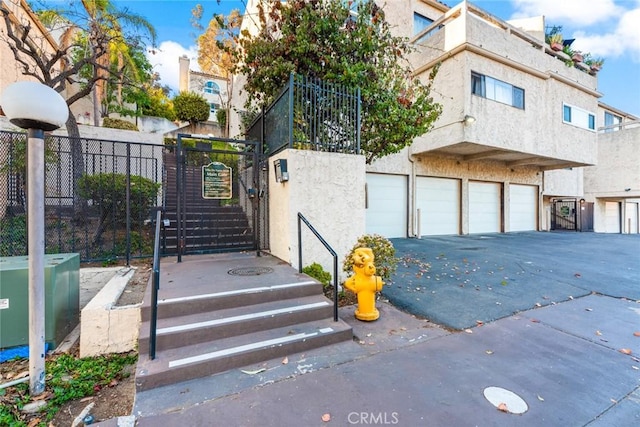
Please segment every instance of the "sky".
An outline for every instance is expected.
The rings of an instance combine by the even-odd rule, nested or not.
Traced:
[[[564,39],[575,38],[572,47],[605,59],[604,66],[598,74],[598,90],[604,95],[599,101],[640,118],[640,0],[479,0],[472,3],[503,20],[544,15],[547,26],[561,26]],[[161,83],[170,87],[177,92],[178,82],[178,58],[185,54],[192,59],[191,68],[197,70],[197,55],[196,38],[199,33],[191,24],[191,11],[198,3],[204,7],[203,23],[207,23],[212,15],[220,13],[227,14],[233,9],[244,11],[244,1],[232,0],[203,0],[199,1],[177,0],[113,0],[118,8],[126,8],[143,16],[154,25],[158,34],[158,50],[148,57],[161,77]],[[449,6],[455,6],[459,1],[442,0]]]

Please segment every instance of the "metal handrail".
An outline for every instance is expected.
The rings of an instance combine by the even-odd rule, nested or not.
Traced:
[[[298,219],[298,261],[299,273],[302,273],[302,244],[301,225],[301,221],[305,223],[309,229],[327,249],[333,257],[334,263],[333,261],[334,272],[333,277],[334,295],[333,293],[334,301],[334,317],[333,321],[338,322],[338,287],[337,283],[338,269],[338,258],[337,254],[333,249],[301,213],[299,211],[297,215]]]
[[[158,294],[160,278],[160,237],[161,215],[161,210],[156,211],[156,223],[154,247],[153,266],[152,272],[153,276],[152,282],[151,303],[150,329],[149,340],[149,358],[153,360],[155,359],[156,347],[157,312]]]

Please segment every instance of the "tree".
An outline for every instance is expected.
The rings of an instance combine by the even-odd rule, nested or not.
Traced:
[[[124,76],[123,70],[125,46],[141,46],[146,38],[155,45],[155,29],[142,17],[114,7],[109,0],[82,0],[78,2],[68,2],[68,9],[40,10],[38,16],[43,24],[60,36],[57,42],[52,40],[50,36],[33,27],[31,20],[22,20],[13,15],[5,3],[0,3],[0,14],[4,22],[5,33],[0,36],[0,40],[8,45],[22,74],[52,88],[66,97],[66,102],[69,107],[79,100],[91,94],[95,86],[99,86],[97,93],[103,93],[101,88],[109,77],[115,75],[118,80]],[[77,183],[84,171],[79,129],[71,110],[66,125],[71,144],[74,193],[74,220],[82,221],[85,202],[78,195]],[[94,104],[100,105],[101,100],[94,100]],[[116,67],[111,66],[114,59]]]
[[[340,0],[292,0],[285,3],[275,0],[268,0],[266,7],[260,2],[258,16],[260,27],[258,34],[254,36],[245,31],[238,39],[239,48],[234,50],[235,70],[248,78],[245,88],[248,94],[246,108],[271,101],[286,83],[292,72],[352,87],[360,87],[363,114],[361,126],[361,146],[368,164],[376,159],[399,151],[410,144],[414,138],[427,132],[441,113],[441,106],[430,97],[431,84],[437,72],[437,67],[432,71],[427,84],[411,77],[411,70],[405,58],[413,50],[407,39],[393,36],[383,11],[371,0],[360,3],[355,14],[350,9],[351,4]]]
[[[223,108],[217,111],[224,111],[224,124],[218,117],[218,122],[228,136],[228,121],[229,111],[233,89],[233,80],[230,75],[234,65],[233,51],[236,47],[236,41],[242,21],[242,17],[239,10],[232,10],[228,16],[214,13],[206,28],[200,22],[204,13],[202,5],[198,4],[192,11],[192,25],[197,29],[204,32],[197,38],[198,48],[198,64],[202,72],[226,78],[227,92],[226,100],[221,97],[220,101]]]
[[[177,119],[184,121],[188,121],[194,128],[196,123],[204,121],[208,119],[210,111],[209,105],[205,98],[196,93],[183,91],[176,96],[173,100],[174,109]]]

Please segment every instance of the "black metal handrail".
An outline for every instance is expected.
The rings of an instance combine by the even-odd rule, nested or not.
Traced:
[[[153,267],[152,271],[153,277],[152,281],[150,325],[149,344],[149,357],[151,360],[155,360],[156,346],[157,313],[158,294],[160,278],[160,237],[161,215],[161,210],[156,211],[156,222],[154,246]]]
[[[334,272],[333,277],[334,295],[333,293],[334,301],[334,321],[338,322],[338,287],[337,282],[338,278],[338,258],[337,254],[318,232],[300,212],[298,212],[298,260],[299,272],[302,273],[302,244],[301,225],[301,221],[305,223],[309,229],[327,249],[333,257],[334,263],[333,261]]]

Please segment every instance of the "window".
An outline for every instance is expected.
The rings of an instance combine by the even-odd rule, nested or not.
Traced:
[[[218,84],[212,81],[207,81],[204,86],[204,91],[205,93],[214,94],[220,94],[220,88]]]
[[[604,116],[604,126],[606,127],[614,125],[619,124],[622,122],[622,117],[620,116],[615,115],[609,112],[605,111]],[[609,128],[604,130],[605,133],[613,132],[618,130],[621,128],[617,127],[611,127]]]
[[[471,90],[473,94],[521,109],[525,109],[525,94],[524,89],[517,87],[505,82],[474,72],[471,73]]]
[[[220,105],[215,103],[211,103],[209,104],[210,108],[210,113],[215,113],[220,107]]]
[[[595,131],[595,115],[583,109],[567,104],[563,104],[563,122],[578,127]]]
[[[434,21],[433,20],[422,15],[414,12],[413,27],[413,34],[414,36],[418,34],[422,31],[429,27]],[[438,26],[438,27],[428,32],[418,39],[416,42],[419,43],[425,40],[430,37],[443,26]]]

